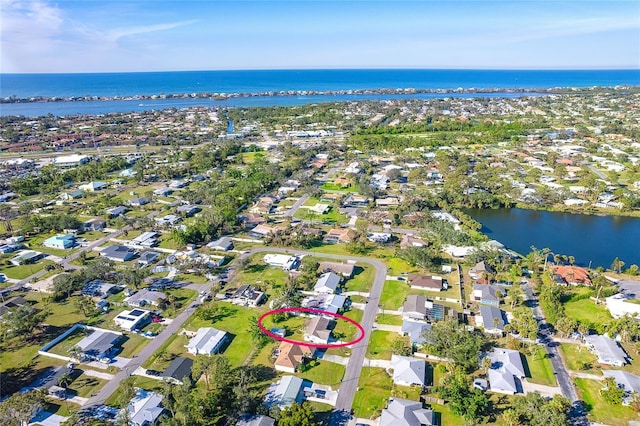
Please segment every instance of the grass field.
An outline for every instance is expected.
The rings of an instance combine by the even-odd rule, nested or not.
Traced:
[[[590,324],[588,323],[594,324],[603,323],[613,319],[604,305],[596,305],[595,302],[589,299],[580,299],[582,300],[570,301],[564,304],[566,316],[580,322]]]
[[[403,304],[409,291],[409,287],[407,283],[403,281],[389,280],[385,282],[380,300],[380,304],[384,306],[384,309],[391,310],[398,310]]]
[[[384,314],[378,314],[376,317],[375,322],[381,324],[392,325],[397,326],[401,326],[403,321],[402,317],[397,315]]]
[[[309,370],[302,372],[296,372],[296,376],[310,381],[315,383],[332,386],[333,389],[337,389],[341,382],[345,372],[345,367],[339,364],[321,360],[319,361],[311,361],[319,364],[309,368]]]
[[[41,260],[34,264],[28,264],[16,266],[14,265],[8,265],[0,268],[0,272],[5,274],[9,278],[21,280],[26,278],[44,269],[45,265],[49,264],[53,264],[54,262],[47,260]]]
[[[335,336],[336,335],[344,334],[344,336],[341,340],[349,341],[354,339],[356,335],[357,329],[354,325],[346,321],[342,320],[338,320],[335,328],[333,332]],[[361,323],[363,315],[363,311],[358,309],[352,309],[343,314],[350,319],[352,319],[358,323]]]
[[[352,278],[346,281],[344,292],[345,291],[369,292],[373,283],[375,276],[375,270],[372,266],[366,265],[357,265],[354,269],[354,274]]]
[[[589,420],[613,426],[626,426],[630,420],[638,420],[638,415],[632,408],[620,405],[613,405],[606,402],[600,393],[602,386],[602,382],[588,379],[576,378],[575,382],[584,403],[588,416]]]
[[[108,382],[105,380],[89,376],[85,374],[82,374],[68,386],[68,389],[74,392],[81,397],[89,397],[92,393],[96,392]]]
[[[378,330],[373,330],[370,337],[370,341],[367,352],[367,357],[373,359],[383,359],[390,360],[392,355],[391,350],[391,345],[396,339],[401,337],[396,333]],[[404,338],[408,341],[408,338]]]
[[[586,372],[592,374],[599,374],[600,370],[597,361],[597,356],[593,354],[585,347],[579,344],[561,343],[560,346],[560,351],[563,358],[568,369],[577,372]],[[580,368],[582,364],[591,366],[585,370]]]
[[[555,376],[553,373],[553,368],[550,360],[547,356],[546,350],[541,346],[537,346],[533,355],[525,355],[531,377],[527,380],[533,383],[549,386],[556,386],[557,384]]]
[[[392,384],[392,379],[383,368],[375,368],[363,367],[361,373],[357,391],[354,398],[353,405],[354,415],[357,417],[370,418],[379,416],[381,411],[386,405],[387,400],[391,394]]]

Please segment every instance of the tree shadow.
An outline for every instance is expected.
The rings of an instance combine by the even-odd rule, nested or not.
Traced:
[[[247,265],[244,269],[244,272],[251,273],[259,273],[263,272],[269,268],[269,266],[265,264],[249,264],[251,265]]]

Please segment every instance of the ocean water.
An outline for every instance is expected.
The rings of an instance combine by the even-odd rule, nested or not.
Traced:
[[[256,93],[272,91],[334,90],[394,88],[445,89],[466,88],[532,88],[640,85],[640,70],[465,70],[372,69],[368,70],[303,70],[213,71],[123,73],[67,74],[0,74],[0,98],[11,97],[26,98],[30,97],[119,96],[190,93]]]

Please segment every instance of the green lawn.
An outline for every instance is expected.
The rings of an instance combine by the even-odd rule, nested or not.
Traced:
[[[346,321],[342,320],[338,320],[336,326],[334,330],[334,335],[344,334],[344,337],[339,339],[346,341],[352,340],[356,337],[357,327],[350,323]],[[344,314],[348,318],[352,319],[358,323],[361,323],[363,315],[363,311],[358,309],[352,309]]]
[[[403,321],[402,317],[397,315],[384,314],[378,314],[376,317],[375,322],[379,324],[384,324],[388,325],[401,326]]]
[[[391,393],[392,385],[392,379],[383,368],[375,368],[363,367],[358,384],[358,389],[354,397],[353,406],[355,417],[370,418],[379,416],[382,409],[385,408],[387,401]]]
[[[177,334],[172,336],[143,364],[144,368],[157,370],[158,371],[164,371],[170,364],[173,359],[178,356],[182,356],[191,357],[191,355],[187,353],[185,346],[188,342],[188,338],[184,335],[179,335]]]
[[[392,355],[391,350],[391,345],[396,339],[401,337],[397,333],[378,330],[373,330],[371,334],[370,341],[367,352],[367,357],[371,359],[385,359],[390,360]],[[407,340],[408,342],[408,338],[404,337]]]
[[[321,187],[322,190],[334,191],[353,192],[357,192],[357,188],[355,186],[343,187],[339,185],[337,185],[333,183],[327,182],[328,183],[324,183]]]
[[[555,376],[553,373],[553,368],[547,353],[543,346],[537,346],[533,355],[526,354],[525,356],[531,377],[527,380],[533,383],[550,386],[556,386],[557,384]]]
[[[186,324],[184,328],[195,331],[201,327],[213,327],[231,333],[233,337],[231,342],[224,352],[224,354],[229,360],[232,366],[237,367],[244,364],[252,350],[254,346],[251,337],[247,332],[247,326],[251,317],[260,315],[261,311],[246,307],[237,306],[225,303],[221,303],[221,312],[214,320],[210,321],[199,318],[194,314]]]
[[[127,334],[127,338],[122,345],[122,352],[118,355],[126,358],[130,358],[134,355],[138,354],[150,340],[140,335],[133,333]]]
[[[580,344],[560,343],[560,351],[563,358],[568,369],[577,372],[587,372],[593,374],[600,374],[599,364],[597,362],[597,356],[593,354],[584,346]],[[583,370],[580,368],[581,364],[586,364],[591,366],[587,370]]]
[[[68,386],[68,389],[72,391],[81,397],[89,397],[92,393],[96,392],[108,382],[105,380],[83,374],[82,374]]]
[[[414,273],[419,272],[419,268],[415,267],[411,267],[408,263],[401,259],[394,257],[385,260],[388,268],[388,274],[392,276],[399,276],[403,273]]]
[[[302,372],[296,372],[296,376],[308,380],[312,382],[331,386],[334,390],[338,388],[341,382],[345,372],[345,367],[339,364],[320,360],[318,361],[311,361],[311,363],[316,363],[319,365],[311,366],[309,370]]]
[[[90,330],[86,330],[82,328],[77,328],[71,334],[54,346],[50,348],[48,352],[64,356],[69,356],[69,350],[75,346],[90,333]]]
[[[638,420],[638,415],[632,408],[620,405],[613,405],[606,402],[599,392],[602,387],[602,382],[588,379],[576,378],[574,380],[581,396],[581,398],[585,403],[585,407],[588,413],[588,418],[593,421],[606,424],[613,426],[626,426],[630,420]]]
[[[592,324],[603,323],[613,319],[604,305],[596,305],[595,302],[589,299],[581,299],[583,300],[571,301],[564,304],[566,316],[583,323]]]
[[[176,282],[177,281],[192,283],[197,284],[204,284],[208,282],[209,281],[205,276],[192,274],[179,274],[174,278]]]
[[[407,295],[409,292],[409,287],[407,283],[403,281],[390,280],[385,282],[380,300],[380,304],[384,306],[384,309],[391,310],[397,310],[403,305]]]
[[[352,291],[363,292],[369,292],[375,278],[375,269],[368,265],[357,265],[354,269],[354,274],[352,278],[346,281],[344,292],[348,292]]]
[[[245,268],[237,274],[237,276],[234,282],[238,285],[260,283],[268,281],[273,281],[279,284],[284,283],[287,278],[287,272],[279,268],[269,266],[263,262],[264,253],[260,253],[251,257],[249,262]]]
[[[54,262],[46,260],[41,260],[34,264],[28,264],[16,266],[12,265],[8,265],[0,268],[0,272],[5,274],[9,278],[21,280],[26,278],[38,272],[44,268],[48,264],[53,264]]]

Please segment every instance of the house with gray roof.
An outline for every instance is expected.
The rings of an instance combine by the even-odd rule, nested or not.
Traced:
[[[136,394],[132,401],[128,404],[127,408],[130,426],[150,426],[155,424],[164,410],[162,406],[163,395],[137,388],[136,390]]]
[[[108,214],[110,218],[114,218],[124,214],[127,210],[126,207],[122,206],[116,206],[116,207],[105,209],[106,213]]]
[[[223,331],[210,327],[205,328],[200,328],[194,337],[192,337],[186,347],[189,353],[196,355],[200,354],[211,355],[218,353],[227,339],[227,333]]]
[[[193,360],[189,358],[181,357],[176,357],[163,373],[162,376],[165,380],[177,384],[183,384],[185,379],[190,381],[192,378],[192,374],[191,369],[193,365]]]
[[[281,408],[287,407],[294,403],[302,403],[304,396],[302,391],[303,387],[303,380],[295,376],[284,376],[277,382],[272,384],[269,388],[265,396],[265,405],[269,407],[275,405]]]
[[[472,300],[476,302],[481,304],[490,306],[499,307],[500,299],[504,294],[504,290],[495,286],[484,284],[480,284],[476,283],[473,287]]]
[[[124,301],[128,306],[135,307],[140,307],[144,306],[151,305],[157,306],[162,300],[166,299],[166,295],[164,293],[147,289],[143,289],[138,291],[132,295],[124,299]]]
[[[610,377],[614,379],[618,387],[622,388],[625,392],[625,396],[623,398],[623,405],[629,405],[633,398],[633,393],[640,394],[640,376],[635,375],[621,370],[603,370],[603,375],[606,377]]]
[[[160,257],[160,253],[152,251],[144,251],[139,257],[137,261],[138,263],[139,264],[143,266],[147,266],[156,262],[157,262]]]
[[[483,327],[485,331],[485,333],[493,335],[503,335],[505,323],[503,312],[499,309],[495,307],[482,305],[480,308],[480,315],[476,317],[476,325]]]
[[[342,277],[350,278],[353,276],[355,265],[351,263],[330,262],[319,262],[319,271],[323,273],[331,272],[344,276]]]
[[[598,363],[605,365],[610,365],[620,367],[626,364],[628,359],[627,355],[622,348],[618,346],[617,342],[607,336],[599,335],[589,335],[584,337],[584,344],[590,351],[598,356]]]
[[[419,321],[408,320],[404,319],[402,323],[401,331],[403,335],[408,336],[411,344],[413,345],[420,346],[424,345],[426,342],[423,336],[425,332],[431,329],[431,324]]]
[[[235,426],[272,426],[275,424],[275,420],[270,417],[262,415],[255,415],[248,414],[241,416]]]
[[[82,351],[85,357],[90,360],[100,360],[104,358],[110,358],[115,355],[119,343],[122,338],[122,334],[103,330],[95,330],[76,344]]]
[[[493,351],[485,355],[491,360],[491,366],[488,371],[489,385],[489,389],[494,392],[506,394],[513,394],[522,392],[522,387],[520,380],[525,377],[525,371],[522,362],[521,356],[519,352],[514,350],[499,348],[494,348]]]
[[[399,398],[390,398],[386,409],[382,410],[379,422],[379,426],[430,426],[435,424],[435,418],[433,410],[424,409],[422,403]]]
[[[100,251],[100,255],[105,257],[113,261],[120,262],[124,262],[133,259],[137,253],[136,249],[131,248],[121,245],[112,245]]]
[[[328,272],[321,275],[314,286],[314,291],[318,293],[322,293],[331,294],[338,292],[341,281],[341,277],[333,272]]]
[[[325,317],[315,316],[306,323],[305,327],[304,336],[304,340],[307,341],[320,344],[327,344],[331,336],[331,331],[330,327],[331,321]]]
[[[391,368],[393,369],[393,373],[392,377],[395,384],[405,386],[409,386],[413,385],[424,386],[426,378],[426,362],[425,360],[404,356],[400,356],[393,354],[391,360]]]
[[[217,240],[210,242],[205,246],[213,250],[223,251],[227,251],[231,250],[235,247],[234,246],[233,242],[230,237],[222,237]]]
[[[406,300],[403,306],[403,319],[424,320],[427,314],[426,303],[427,299],[423,296],[419,295],[409,295]]]

